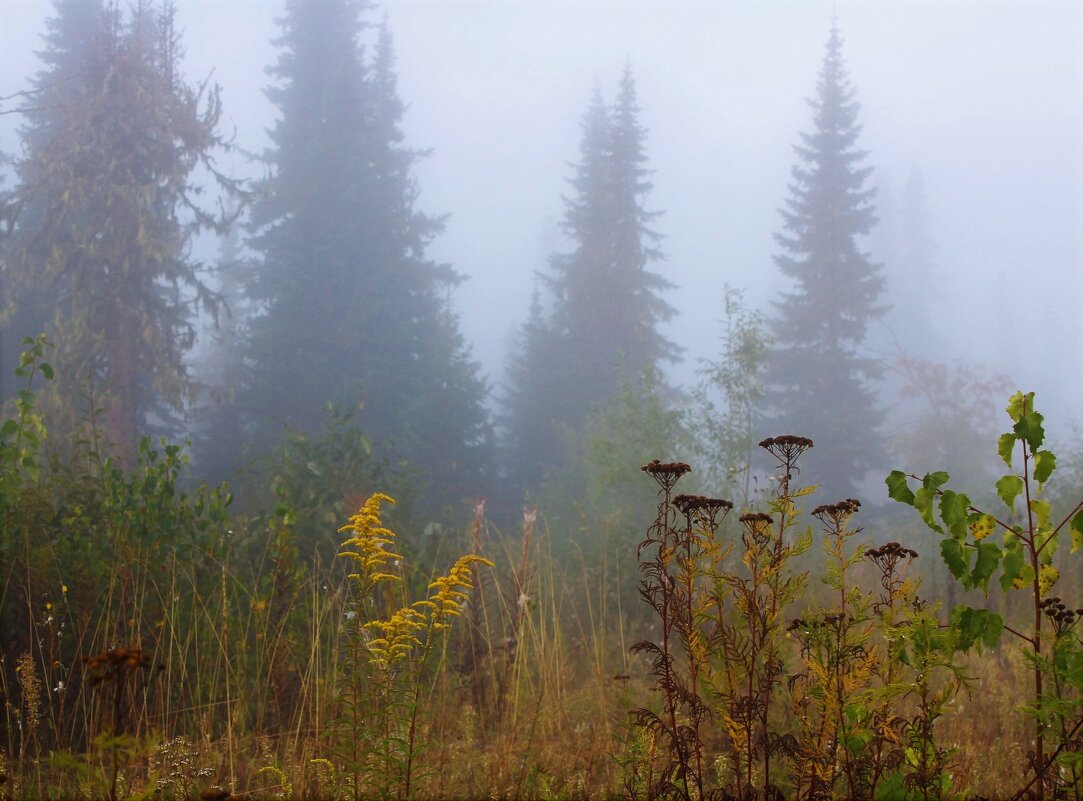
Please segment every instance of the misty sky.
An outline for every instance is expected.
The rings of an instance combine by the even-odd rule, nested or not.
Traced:
[[[587,0],[389,0],[385,7],[396,38],[408,144],[434,151],[417,169],[422,211],[452,216],[430,252],[470,278],[455,294],[464,332],[491,380],[498,381],[512,332],[526,314],[534,273],[562,243],[558,228],[570,163],[578,157],[579,121],[596,79],[610,99],[625,62],[635,69],[655,187],[648,206],[666,212],[656,223],[668,260],[655,268],[679,286],[666,297],[681,313],[666,333],[688,350],[673,378],[690,381],[698,358],[714,356],[718,344],[722,286],[746,288],[750,302],[765,309],[785,284],[771,261],[797,135],[812,126],[806,99],[812,95],[833,8],[845,39],[844,53],[862,106],[863,139],[883,207],[896,206],[913,165],[922,169],[940,275],[926,293],[929,308],[946,332],[942,360],[969,359],[1010,375],[1020,388],[1037,390],[1047,416],[1083,422],[1083,323],[1080,312],[1083,289],[1083,4],[1078,0],[997,2],[993,0],[734,2],[650,2]],[[281,2],[268,0],[177,0],[189,79],[212,77],[222,86],[226,125],[236,129],[236,144],[254,153],[264,149],[274,110],[263,96]],[[44,0],[0,0],[0,98],[24,89],[51,5]],[[0,116],[0,150],[15,151],[17,114]],[[259,176],[260,165],[237,160],[235,174]],[[886,264],[889,283],[906,280]]]

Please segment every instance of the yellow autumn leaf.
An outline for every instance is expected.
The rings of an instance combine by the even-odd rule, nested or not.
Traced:
[[[1040,595],[1044,597],[1057,581],[1059,578],[1059,570],[1052,565],[1042,565],[1039,569],[1038,579]]]
[[[980,541],[991,534],[995,530],[996,524],[996,520],[990,515],[986,514],[982,514],[973,522],[969,526],[970,531],[975,541]]]

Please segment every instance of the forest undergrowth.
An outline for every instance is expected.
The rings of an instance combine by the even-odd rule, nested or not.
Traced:
[[[309,530],[320,517],[281,491],[263,512],[239,512],[227,487],[185,484],[185,447],[144,439],[133,462],[120,466],[109,456],[90,415],[77,442],[53,443],[34,391],[52,375],[40,338],[29,343],[19,371],[26,387],[0,430],[0,564],[3,568],[0,686],[0,798],[359,798],[902,799],[1083,797],[1083,651],[1076,627],[1083,608],[1077,552],[1083,544],[1083,500],[1053,491],[1056,465],[1030,394],[1017,393],[1008,404],[1010,430],[996,443],[1008,473],[996,482],[989,509],[950,488],[947,473],[890,473],[886,492],[917,515],[880,515],[864,530],[860,500],[819,498],[814,477],[800,474],[799,459],[815,443],[795,435],[776,436],[759,443],[774,460],[774,488],[743,509],[729,500],[679,492],[688,463],[655,461],[644,466],[644,496],[657,492],[657,516],[637,542],[547,529],[545,510],[525,509],[517,531],[499,531],[480,500],[460,530],[396,531],[394,501],[377,487],[357,486],[350,511],[318,536]]]

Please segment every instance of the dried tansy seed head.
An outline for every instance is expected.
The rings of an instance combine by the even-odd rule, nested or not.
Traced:
[[[691,495],[683,494],[676,496],[673,500],[673,505],[683,514],[690,516],[697,511],[707,509],[707,497],[700,495]]]
[[[1053,625],[1055,635],[1060,636],[1074,628],[1079,619],[1083,617],[1083,609],[1072,610],[1057,595],[1042,600],[1040,604],[1041,610]]]
[[[641,470],[652,476],[661,487],[666,491],[670,490],[681,477],[691,471],[691,467],[686,463],[681,462],[663,463],[656,459],[643,466]]]
[[[782,462],[791,465],[805,451],[813,447],[813,442],[810,438],[792,435],[784,435],[763,439],[758,446],[767,450]]]
[[[845,527],[850,517],[858,511],[861,504],[855,499],[846,499],[836,503],[817,506],[811,513],[825,525],[835,529],[841,529]]]
[[[87,683],[93,686],[104,681],[117,681],[126,673],[133,673],[137,670],[149,667],[151,663],[151,656],[138,646],[120,646],[102,653],[81,658],[86,670],[90,675]]]
[[[728,513],[733,507],[733,502],[724,499],[712,498],[706,498],[703,509],[699,514],[701,523],[711,530],[715,530]]]
[[[658,475],[662,474],[669,475],[675,474],[679,476],[687,473],[691,471],[691,467],[686,463],[681,462],[663,463],[656,459],[641,468],[643,471],[653,475]]]
[[[746,513],[738,519],[747,526],[756,526],[773,524],[773,519],[769,514],[759,512],[755,513]]]
[[[765,513],[747,513],[738,518],[745,528],[744,541],[748,547],[752,547],[753,541],[762,545],[770,536],[769,528],[774,522],[773,518]]]
[[[903,546],[896,542],[890,542],[877,548],[867,550],[864,555],[868,558],[879,563],[888,560],[895,560],[904,559],[912,560],[918,557],[918,553],[914,550]]]

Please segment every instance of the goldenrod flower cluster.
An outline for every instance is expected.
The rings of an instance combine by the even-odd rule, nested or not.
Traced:
[[[381,502],[395,503],[394,499],[381,493],[375,493],[365,501],[362,507],[339,532],[351,534],[340,546],[338,556],[353,559],[359,572],[349,574],[349,578],[362,585],[363,590],[382,580],[400,580],[399,576],[387,572],[386,566],[394,560],[401,560],[402,556],[389,549],[394,545],[395,533],[383,526],[381,518]]]
[[[365,628],[379,631],[380,636],[369,640],[367,644],[371,655],[370,661],[386,670],[390,670],[392,666],[409,655],[413,647],[425,645],[416,634],[428,628],[428,622],[425,615],[417,609],[415,605],[397,610],[388,621],[377,620],[365,624]]]
[[[473,589],[471,565],[475,563],[483,564],[491,568],[495,565],[489,560],[473,554],[467,554],[458,559],[446,576],[439,577],[428,586],[433,591],[428,600],[417,602],[429,608],[434,630],[446,629],[450,624],[444,618],[461,616],[460,606],[467,598],[466,590]]]
[[[492,562],[480,556],[468,554],[459,558],[447,574],[434,580],[428,587],[432,591],[427,599],[418,601],[395,612],[389,620],[366,623],[365,627],[379,632],[380,636],[368,642],[372,663],[386,670],[407,657],[415,645],[427,649],[431,644],[433,634],[451,627],[448,618],[461,616],[461,607],[468,597],[466,591],[474,588],[471,567],[475,562],[494,567]],[[427,631],[424,643],[419,637],[420,631]]]

